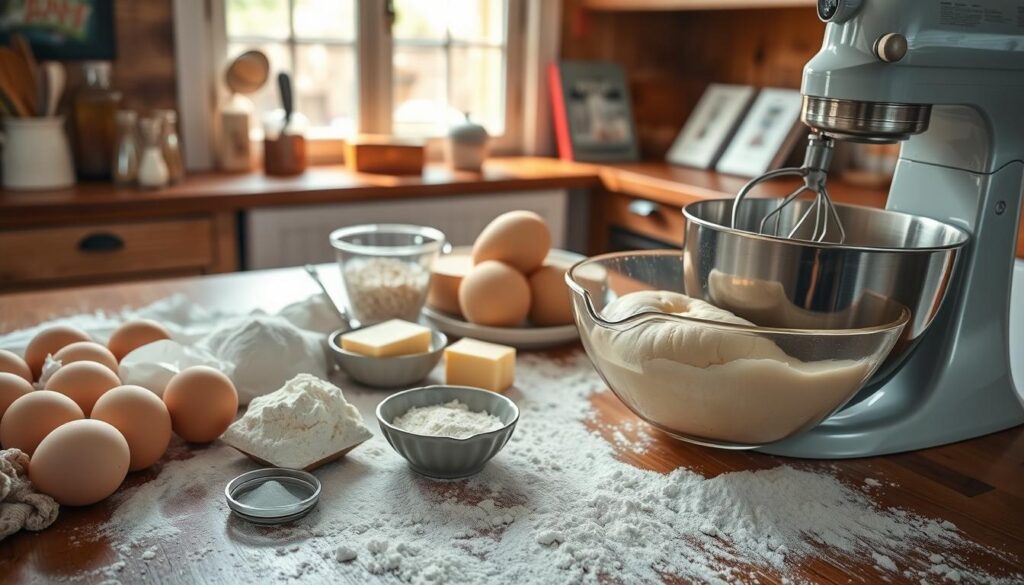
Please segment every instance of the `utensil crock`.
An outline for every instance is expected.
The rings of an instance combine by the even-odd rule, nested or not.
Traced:
[[[3,125],[3,152],[2,156],[3,184],[5,188],[19,190],[41,190],[71,187],[75,181],[70,146],[64,130],[64,117],[47,118],[6,118]]]

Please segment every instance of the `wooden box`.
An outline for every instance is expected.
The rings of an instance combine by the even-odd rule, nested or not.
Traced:
[[[345,155],[346,165],[352,170],[358,172],[400,175],[418,175],[422,173],[425,157],[424,144],[420,141],[398,139],[390,136],[374,135],[362,135],[346,142]]]

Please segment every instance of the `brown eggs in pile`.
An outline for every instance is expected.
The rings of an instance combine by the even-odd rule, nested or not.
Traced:
[[[140,320],[126,323],[115,331],[106,347],[92,341],[86,333],[68,326],[47,327],[29,342],[24,359],[10,351],[0,350],[0,448],[18,448],[31,456],[29,474],[36,488],[63,505],[80,506],[98,502],[115,493],[129,472],[147,468],[161,459],[169,446],[172,430],[188,442],[211,442],[220,436],[233,421],[238,407],[238,395],[230,379],[219,371],[203,367],[188,368],[171,377],[163,399],[147,388],[122,384],[118,374],[118,361],[136,348],[169,337],[166,328],[152,321]],[[61,364],[40,383],[47,389],[37,390],[31,381],[38,380],[48,355]]]
[[[440,311],[461,316],[473,324],[498,327],[516,327],[531,324],[535,326],[554,326],[571,324],[573,320],[570,292],[563,278],[568,267],[546,260],[551,248],[550,230],[541,215],[528,211],[513,211],[498,216],[483,229],[475,242],[470,254],[452,254],[439,258],[433,268],[427,304]]]

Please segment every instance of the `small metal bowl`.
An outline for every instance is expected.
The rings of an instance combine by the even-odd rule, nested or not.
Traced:
[[[263,468],[243,473],[228,483],[225,489],[225,496],[230,509],[241,518],[253,523],[270,525],[287,523],[301,518],[307,514],[317,505],[321,492],[321,483],[315,476],[304,471],[280,468]],[[258,507],[244,503],[245,495],[269,481],[275,481],[291,487],[288,491],[300,499],[296,502],[280,506]]]
[[[519,418],[519,410],[515,403],[504,395],[481,389],[459,386],[442,386],[438,385],[411,389],[391,395],[379,404],[376,413],[380,428],[384,436],[397,453],[407,460],[414,471],[426,476],[443,479],[454,479],[466,477],[476,474],[502,449],[512,436]],[[473,411],[484,411],[499,418],[505,425],[499,429],[462,439],[414,434],[395,427],[390,423],[413,407],[422,407],[446,403],[456,399],[465,404]]]
[[[370,387],[388,389],[412,385],[424,379],[440,361],[448,341],[447,335],[431,329],[432,337],[429,352],[391,357],[372,357],[344,350],[341,346],[340,336],[358,329],[334,331],[328,338],[328,344],[336,362],[343,371],[356,381]]]

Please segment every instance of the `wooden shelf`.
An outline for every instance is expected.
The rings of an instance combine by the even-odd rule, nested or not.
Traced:
[[[584,6],[592,10],[611,11],[674,11],[707,10],[754,9],[769,8],[810,7],[816,6],[815,0],[584,0]]]

